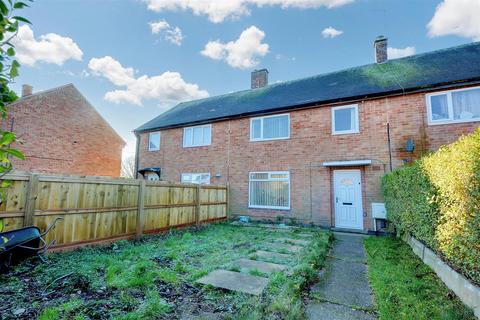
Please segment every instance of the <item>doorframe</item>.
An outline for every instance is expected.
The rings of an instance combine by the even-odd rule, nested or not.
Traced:
[[[364,191],[363,170],[362,168],[350,168],[346,169],[337,167],[331,169],[331,206],[332,210],[331,213],[332,221],[331,225],[335,228],[337,228],[336,213],[335,190],[335,172],[358,172],[360,177],[360,197],[359,202],[360,200],[361,218],[361,228],[353,228],[337,227],[340,228],[349,229],[361,231],[365,230],[364,223],[365,222],[363,202]]]

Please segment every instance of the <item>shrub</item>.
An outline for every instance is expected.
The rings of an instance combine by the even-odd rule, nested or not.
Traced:
[[[453,266],[475,282],[480,284],[480,132],[478,128],[473,134],[460,138],[457,142],[441,148],[436,152],[426,156],[411,166],[399,169],[384,176],[382,180],[382,187],[385,197],[386,205],[389,218],[400,232],[408,232],[440,254]]]

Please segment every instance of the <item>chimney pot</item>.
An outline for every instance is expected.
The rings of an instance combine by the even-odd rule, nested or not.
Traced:
[[[25,84],[23,85],[22,86],[22,97],[23,97],[27,96],[32,95],[33,91],[33,87],[31,85]]]
[[[251,89],[254,89],[264,87],[269,84],[268,83],[268,73],[269,73],[267,69],[261,69],[259,70],[255,70],[251,72]]]
[[[375,39],[374,43],[375,53],[375,62],[380,64],[388,61],[387,46],[388,39],[383,36],[379,36]]]

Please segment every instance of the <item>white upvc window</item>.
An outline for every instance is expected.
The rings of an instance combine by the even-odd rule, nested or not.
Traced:
[[[332,125],[332,135],[359,133],[359,122],[358,107],[357,103],[352,105],[348,105],[335,107],[332,107],[331,111]]]
[[[480,121],[480,87],[475,87],[473,88],[452,90],[429,94],[426,95],[426,100],[428,119],[429,125],[467,122]]]
[[[148,151],[156,151],[160,150],[160,143],[161,133],[159,132],[152,132],[150,133],[149,134],[148,147]]]
[[[250,140],[253,141],[276,140],[283,139],[288,139],[290,136],[290,114],[282,114],[280,115],[266,116],[262,117],[250,118]]]
[[[182,173],[181,176],[181,182],[184,183],[206,184],[210,184],[210,173]]]
[[[211,144],[211,134],[212,124],[207,124],[209,125],[204,125],[184,128],[183,133],[183,146],[184,148],[188,147],[192,147],[207,146]]]
[[[273,171],[269,172],[249,172],[249,207],[253,208],[288,210],[290,209],[290,173],[287,171]]]

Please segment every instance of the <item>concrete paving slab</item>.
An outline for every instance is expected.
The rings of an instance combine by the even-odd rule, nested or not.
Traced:
[[[371,307],[373,304],[373,297],[369,285],[367,275],[367,268],[365,264],[331,258],[326,260],[326,268],[321,278],[319,283],[312,287],[312,292],[318,292],[321,297],[329,301],[354,306]]]
[[[285,265],[267,262],[248,259],[239,259],[237,260],[232,262],[232,264],[238,267],[243,271],[257,270],[262,273],[269,274],[273,272],[278,272],[286,270],[288,267]]]
[[[363,244],[363,237],[353,235],[343,234],[335,234],[335,239],[333,248],[331,252],[331,256],[341,259],[357,262],[366,262],[366,255]]]
[[[207,285],[211,285],[215,287],[255,295],[259,295],[264,289],[268,283],[268,279],[261,277],[235,272],[224,270],[215,270],[206,275],[195,282]]]
[[[297,239],[287,238],[278,238],[277,241],[279,242],[291,244],[303,246],[306,246],[311,243],[310,241],[306,240]]]
[[[308,319],[323,320],[373,320],[377,318],[373,315],[362,311],[356,310],[346,306],[324,302],[326,303],[309,304],[306,308]]]
[[[252,255],[256,257],[260,260],[267,260],[283,261],[287,261],[293,258],[293,256],[289,254],[285,254],[260,250],[255,251]]]
[[[282,251],[282,253],[290,253],[294,254],[298,253],[305,248],[301,247],[303,246],[298,246],[281,243],[270,243],[266,244],[269,250],[280,251]]]

